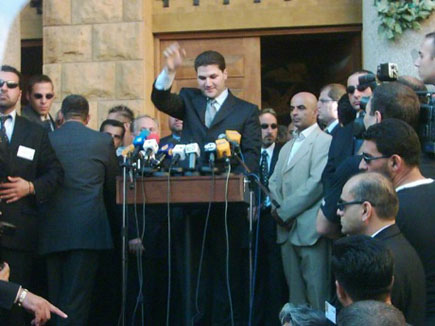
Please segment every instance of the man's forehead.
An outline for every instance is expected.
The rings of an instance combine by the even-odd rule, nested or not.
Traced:
[[[19,79],[18,75],[12,72],[0,71],[0,79],[15,81],[18,81]]]
[[[141,128],[153,128],[157,129],[157,125],[156,123],[153,119],[146,117],[139,119],[139,121],[137,123],[140,129]]]
[[[38,90],[39,91],[53,91],[53,87],[52,83],[48,82],[38,82],[40,83],[35,83],[32,88],[32,89],[34,92],[37,88]]]
[[[359,82],[358,80],[360,76],[366,75],[366,73],[355,73],[351,75],[348,78],[347,82],[347,86],[355,86],[359,84]]]
[[[277,121],[274,115],[273,115],[269,113],[265,113],[259,116],[260,121],[263,120],[267,120],[274,119],[272,120]]]

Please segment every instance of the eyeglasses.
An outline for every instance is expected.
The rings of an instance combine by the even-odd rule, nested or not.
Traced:
[[[346,88],[348,94],[354,94],[355,90],[359,90],[357,91],[362,92],[366,90],[369,86],[370,85],[359,85],[355,86],[351,85],[352,86],[348,86],[347,89]]]
[[[44,97],[49,100],[53,98],[54,96],[54,94],[50,93],[46,94],[37,93],[33,94],[33,96],[35,99],[42,99]]]
[[[347,202],[340,198],[337,203],[337,206],[338,210],[343,211],[344,211],[345,207],[349,205],[363,204],[365,202],[369,202],[372,206],[376,206],[374,204],[369,201],[365,200],[357,201],[351,201]]]
[[[19,83],[14,81],[7,81],[0,79],[0,87],[4,87],[3,86],[5,83],[6,85],[9,89],[13,89],[17,87],[18,87]]]
[[[261,127],[262,129],[266,129],[270,126],[272,129],[276,129],[278,127],[277,124],[273,123],[271,124],[263,123],[262,125],[261,123]]]
[[[370,156],[370,155],[366,153],[362,153],[362,157],[364,161],[368,164],[370,164],[371,161],[380,159],[384,158],[388,158],[391,157],[387,155],[377,156],[378,157]]]
[[[323,104],[327,104],[326,103],[334,101],[335,100],[329,99],[319,99],[319,102]]]

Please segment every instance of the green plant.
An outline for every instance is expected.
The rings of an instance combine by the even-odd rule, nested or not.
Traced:
[[[429,17],[435,8],[435,0],[374,0],[374,4],[377,9],[381,22],[378,32],[393,41],[407,29],[419,30],[421,27],[420,22]]]

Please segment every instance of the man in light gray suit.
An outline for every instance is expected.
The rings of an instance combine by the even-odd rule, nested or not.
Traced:
[[[281,151],[273,174],[269,182],[271,195],[281,207],[274,207],[272,214],[277,221],[278,227],[277,241],[281,246],[284,271],[290,292],[289,301],[295,304],[308,304],[317,309],[323,309],[325,300],[329,293],[330,281],[329,258],[329,244],[327,240],[319,236],[316,231],[316,217],[321,201],[323,193],[321,179],[321,175],[326,163],[331,137],[322,131],[316,123],[317,113],[317,99],[313,94],[305,92],[295,94],[291,100],[291,114],[292,120],[297,130],[298,137],[285,144]]]
[[[79,95],[69,95],[63,100],[61,109],[65,120],[64,124],[48,136],[65,172],[64,184],[49,202],[41,220],[39,246],[40,253],[46,255],[50,300],[71,317],[65,320],[56,317],[53,325],[72,325],[76,326],[87,325],[92,292],[94,286],[101,250],[112,248],[112,240],[105,202],[114,201],[115,179],[118,168],[112,138],[107,134],[98,132],[86,127],[89,120],[89,106],[87,100]]]

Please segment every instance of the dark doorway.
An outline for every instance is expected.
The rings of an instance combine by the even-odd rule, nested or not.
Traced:
[[[289,101],[294,94],[301,91],[313,92],[317,97],[321,87],[329,83],[341,83],[345,85],[348,77],[352,72],[361,68],[361,32],[343,32],[339,33],[308,34],[298,35],[277,35],[261,37],[261,73],[262,107],[273,107],[279,115],[279,123],[286,125],[290,122],[289,111]]]
[[[23,94],[21,98],[21,104],[25,106],[28,102],[26,98],[27,86],[27,82],[29,78],[33,75],[38,74],[42,74],[43,62],[43,57],[42,40],[23,40],[21,44],[21,66],[22,80]]]

